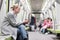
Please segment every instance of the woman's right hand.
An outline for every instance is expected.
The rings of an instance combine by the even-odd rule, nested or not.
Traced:
[[[28,22],[28,19],[24,19],[26,20],[22,23],[28,24],[29,20]]]

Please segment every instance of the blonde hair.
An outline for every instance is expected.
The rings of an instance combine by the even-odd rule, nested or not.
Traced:
[[[11,7],[12,9],[13,10],[19,7],[19,5],[17,4],[15,4]]]

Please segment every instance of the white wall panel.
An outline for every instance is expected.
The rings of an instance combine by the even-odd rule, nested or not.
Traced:
[[[1,33],[1,28],[3,19],[6,15],[6,0],[4,0],[0,11],[0,31]]]

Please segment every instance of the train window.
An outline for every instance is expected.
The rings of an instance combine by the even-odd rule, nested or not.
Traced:
[[[9,11],[9,6],[10,0],[8,0],[8,13]]]
[[[19,4],[21,7],[22,5],[20,1],[21,0],[15,0],[15,5],[16,3]]]
[[[53,7],[55,8],[55,3],[53,3]]]
[[[14,2],[19,4],[20,0],[14,0],[16,1]]]
[[[0,11],[1,9],[1,8],[3,0],[0,0]]]
[[[6,5],[7,9],[6,12],[9,12],[10,0],[6,0]]]
[[[60,4],[60,0],[56,0],[56,2]]]

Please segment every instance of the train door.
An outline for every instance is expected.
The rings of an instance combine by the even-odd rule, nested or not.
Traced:
[[[56,29],[60,29],[60,0],[56,0],[56,4],[55,2],[56,6]]]

